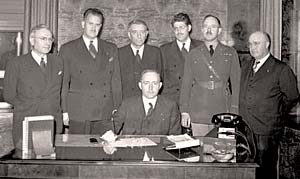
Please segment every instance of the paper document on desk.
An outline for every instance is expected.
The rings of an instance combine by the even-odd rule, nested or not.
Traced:
[[[173,149],[186,148],[191,147],[198,146],[200,145],[200,141],[199,139],[195,139],[188,135],[189,134],[184,134],[182,135],[173,135],[167,136],[168,140],[174,143],[174,145],[168,146],[167,145],[166,149]]]
[[[157,144],[148,138],[144,137],[139,137],[141,138],[121,138],[112,143],[113,146],[116,147],[135,147],[152,146],[156,146]]]

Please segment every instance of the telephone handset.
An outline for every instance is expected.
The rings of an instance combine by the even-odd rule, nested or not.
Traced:
[[[212,118],[212,122],[213,124],[222,126],[227,127],[235,127],[240,124],[240,123],[242,119],[242,117],[236,114],[230,113],[221,113],[214,115]]]

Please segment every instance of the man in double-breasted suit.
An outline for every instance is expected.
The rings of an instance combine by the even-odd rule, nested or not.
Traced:
[[[185,61],[181,92],[180,97],[180,110],[182,114],[182,125],[187,126],[192,125],[193,135],[197,135],[201,136],[205,135],[215,127],[211,123],[211,119],[214,114],[227,112],[238,113],[238,105],[240,82],[240,67],[237,52],[231,47],[224,45],[218,39],[218,37],[222,31],[220,19],[213,15],[207,15],[204,19],[202,25],[202,33],[205,41],[197,47],[191,50],[187,56]]]
[[[120,48],[119,51],[120,67],[121,71],[122,85],[122,89],[123,99],[140,94],[140,90],[137,85],[140,79],[140,73],[145,69],[152,69],[157,70],[160,74],[162,71],[162,66],[161,57],[160,53],[159,48],[146,44],[145,44],[148,34],[148,27],[146,23],[141,20],[137,19],[132,21],[128,24],[128,36],[130,40],[130,44]]]
[[[53,35],[49,28],[45,25],[39,25],[32,28],[29,39],[32,49],[30,53],[18,57],[9,61],[6,67],[4,82],[4,99],[14,106],[13,127],[13,142],[15,146],[15,152],[14,157],[18,158],[22,158],[22,122],[26,116],[30,116],[53,115],[55,119],[55,127],[56,133],[61,133],[63,124],[62,119],[62,112],[60,104],[60,96],[63,72],[63,65],[61,60],[55,55],[49,53],[52,47],[53,39]]]
[[[164,86],[162,92],[162,94],[171,99],[175,101],[179,104],[179,100],[181,89],[181,84],[183,77],[183,73],[185,60],[185,56],[189,53],[188,52],[202,43],[202,41],[193,39],[190,38],[190,33],[192,29],[192,24],[190,19],[188,15],[184,13],[178,13],[172,19],[171,23],[176,39],[173,41],[165,44],[160,47],[164,70],[163,68],[164,76]]]
[[[122,134],[133,135],[164,135],[179,134],[181,133],[180,116],[178,106],[175,101],[170,100],[164,96],[158,95],[158,93],[162,85],[159,74],[154,70],[144,70],[141,75],[141,79],[138,85],[142,92],[142,95],[133,96],[124,100],[123,101],[120,107],[114,116],[114,120],[116,125],[115,132],[122,130]]]
[[[276,179],[277,174],[276,169],[278,154],[278,150],[280,135],[283,128],[283,116],[288,113],[293,106],[299,101],[299,95],[296,78],[293,72],[288,65],[272,56],[269,51],[271,43],[270,37],[267,33],[258,31],[250,35],[249,40],[249,45],[250,53],[253,58],[252,61],[245,62],[242,67],[239,110],[239,113],[252,129],[254,134],[256,145],[256,161],[260,166],[257,170],[257,178],[272,178]]]
[[[107,130],[108,126],[110,127],[111,112],[118,107],[121,102],[121,86],[120,71],[118,57],[118,51],[116,45],[97,38],[103,22],[103,13],[98,9],[94,8],[90,8],[85,11],[82,23],[82,26],[84,31],[82,37],[67,43],[62,46],[58,55],[63,59],[64,69],[64,73],[62,93],[62,104],[64,115],[64,120],[67,125],[69,120],[70,127],[69,132],[72,133],[88,134],[93,133],[101,134]]]

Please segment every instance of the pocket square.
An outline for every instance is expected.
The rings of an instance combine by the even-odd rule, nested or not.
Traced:
[[[60,71],[59,70],[58,75],[61,75],[62,73],[62,71]]]
[[[112,62],[113,61],[113,57],[110,57],[109,60],[109,62]]]

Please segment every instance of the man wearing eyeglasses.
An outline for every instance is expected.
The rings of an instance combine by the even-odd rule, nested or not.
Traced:
[[[227,112],[238,113],[238,102],[240,82],[240,67],[237,52],[231,47],[222,44],[219,40],[222,30],[221,23],[218,17],[211,15],[207,15],[203,20],[201,29],[204,43],[193,49],[189,53],[186,58],[184,69],[181,92],[180,99],[180,109],[182,113],[182,125],[188,128],[191,124],[193,135],[202,136],[210,132],[215,127],[211,123],[211,119],[214,114]]]
[[[297,87],[297,80],[291,68],[285,63],[275,58],[270,52],[271,40],[269,35],[264,32],[258,31],[251,34],[249,38],[249,48],[252,60],[244,63],[242,67],[240,95],[239,102],[239,113],[243,118],[249,124],[253,131],[256,144],[256,157],[255,161],[261,166],[257,170],[257,179],[265,178],[276,179],[277,177],[277,172],[276,168],[278,157],[278,152],[279,142],[283,126],[283,116],[290,112],[291,108],[299,101],[299,93]]]
[[[4,99],[14,107],[13,126],[13,140],[15,147],[15,151],[14,158],[22,158],[22,122],[26,116],[54,115],[55,121],[55,129],[56,133],[62,133],[62,111],[60,105],[60,96],[63,71],[63,65],[61,60],[55,55],[49,53],[52,48],[53,40],[54,42],[53,35],[49,28],[45,25],[39,25],[32,28],[30,33],[29,40],[32,50],[27,54],[18,57],[9,61],[6,68],[4,80]]]
[[[128,25],[128,37],[130,40],[130,44],[124,46],[119,49],[120,67],[121,71],[122,85],[122,89],[123,99],[133,96],[138,95],[141,93],[137,85],[139,81],[140,77],[140,73],[145,69],[154,69],[161,73],[162,67],[161,57],[160,53],[159,48],[151,45],[145,44],[149,33],[147,23],[139,19],[136,19],[131,21]]]
[[[64,66],[64,73],[62,93],[62,104],[64,120],[64,124],[69,126],[69,133],[76,134],[101,134],[111,127],[111,122],[110,122],[112,111],[120,105],[122,96],[120,70],[118,56],[118,50],[116,45],[107,41],[100,39],[99,35],[104,21],[103,13],[97,8],[89,8],[83,13],[83,18],[81,23],[83,31],[82,36],[65,44],[60,48],[59,55],[62,58]]]

